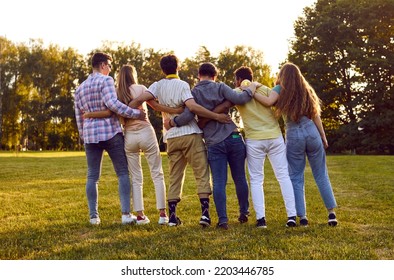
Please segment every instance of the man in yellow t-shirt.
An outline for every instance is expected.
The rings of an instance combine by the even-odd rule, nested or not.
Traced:
[[[257,228],[266,228],[265,209],[265,202],[263,186],[264,180],[264,166],[265,158],[268,157],[280,186],[288,218],[286,226],[291,227],[296,226],[296,211],[293,187],[289,175],[286,154],[286,148],[282,134],[277,120],[275,117],[271,107],[265,107],[254,99],[243,105],[236,105],[242,119],[244,126],[246,143],[248,171],[250,176],[250,184],[253,206],[256,213]],[[242,82],[244,84],[249,81],[253,81],[253,73],[250,67],[243,66],[234,71],[236,87],[240,87]],[[256,90],[255,94],[259,94],[268,95],[271,89],[265,86],[261,86]]]

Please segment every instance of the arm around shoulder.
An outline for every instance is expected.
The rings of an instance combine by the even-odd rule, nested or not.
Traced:
[[[150,99],[152,100],[148,100],[147,102],[150,107],[156,111],[163,112],[171,114],[181,114],[184,110],[184,108],[182,107],[175,107],[175,108],[163,105],[158,102],[154,99]]]
[[[226,114],[221,114],[215,113],[211,111],[196,103],[194,99],[189,99],[185,101],[185,105],[189,108],[190,111],[200,116],[215,120],[222,123],[227,123],[231,122],[231,118]]]
[[[128,105],[129,107],[133,108],[137,108],[142,105],[143,102],[154,99],[154,97],[150,92],[146,90],[140,95],[132,100]]]
[[[254,94],[254,99],[263,105],[269,107],[274,105],[278,99],[279,98],[279,94],[276,91],[272,90],[271,89],[268,96],[264,96],[264,95],[258,93]]]

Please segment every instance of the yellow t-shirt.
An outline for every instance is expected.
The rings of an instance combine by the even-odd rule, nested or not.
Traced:
[[[278,121],[275,117],[272,108],[264,106],[253,98],[252,100],[243,105],[235,105],[241,116],[244,126],[246,139],[260,140],[267,139],[274,139],[280,136],[281,132]],[[268,96],[271,89],[263,85],[257,89],[255,94],[262,94]],[[238,87],[236,90],[241,91]]]

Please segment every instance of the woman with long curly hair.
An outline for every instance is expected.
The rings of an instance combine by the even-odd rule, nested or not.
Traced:
[[[321,111],[320,100],[314,90],[306,80],[302,74],[298,66],[292,63],[286,63],[281,68],[277,78],[276,85],[272,90],[268,96],[258,95],[254,96],[256,100],[266,106],[270,106],[275,105],[277,117],[284,116],[286,125],[286,142],[287,156],[289,167],[289,173],[293,186],[296,204],[297,215],[300,219],[300,223],[303,227],[308,225],[308,220],[306,214],[305,189],[304,176],[307,157],[316,183],[328,212],[328,225],[333,226],[337,225],[336,215],[333,209],[337,206],[328,174],[325,150],[328,146],[326,137],[320,116]]]

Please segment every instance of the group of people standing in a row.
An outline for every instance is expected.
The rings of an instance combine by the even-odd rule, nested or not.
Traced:
[[[335,226],[337,222],[334,210],[336,203],[326,167],[325,149],[328,145],[320,117],[320,101],[313,89],[305,79],[296,65],[287,62],[281,69],[277,77],[276,86],[272,89],[253,81],[253,71],[248,67],[243,66],[234,71],[235,89],[215,81],[218,74],[217,69],[212,63],[202,63],[198,70],[199,82],[193,89],[178,77],[179,63],[177,57],[171,54],[162,57],[160,63],[165,78],[153,83],[149,88],[138,84],[136,69],[131,65],[122,66],[118,75],[116,88],[113,78],[109,76],[112,58],[106,53],[95,53],[92,58],[93,73],[75,91],[75,111],[79,133],[84,142],[88,168],[86,188],[91,224],[99,224],[98,201],[98,186],[104,149],[112,160],[118,179],[123,223],[147,224],[151,221],[144,213],[143,190],[143,178],[140,151],[145,154],[155,188],[156,206],[159,211],[158,223],[176,227],[182,223],[177,213],[177,206],[181,199],[187,163],[192,168],[201,205],[201,216],[199,222],[203,227],[211,225],[210,208],[210,196],[212,192],[218,218],[217,228],[228,229],[228,219],[226,205],[227,170],[229,165],[236,190],[239,207],[239,223],[248,222],[249,210],[249,188],[245,172],[245,159],[247,163],[250,180],[250,190],[257,221],[256,227],[266,228],[265,200],[263,188],[265,158],[268,157],[280,186],[287,215],[286,226],[293,227],[297,225],[296,219],[298,215],[300,226],[307,226],[304,180],[304,174],[307,156],[317,185],[328,212],[328,225]],[[162,111],[164,134],[169,162],[169,184],[167,194],[159,148],[154,130],[146,114],[146,102],[155,110]],[[245,140],[229,116],[229,109],[236,105],[244,124]],[[283,115],[286,121],[286,140],[285,144],[277,119]],[[133,201],[135,216],[130,212],[131,196]],[[275,111],[270,107],[275,105]]]

